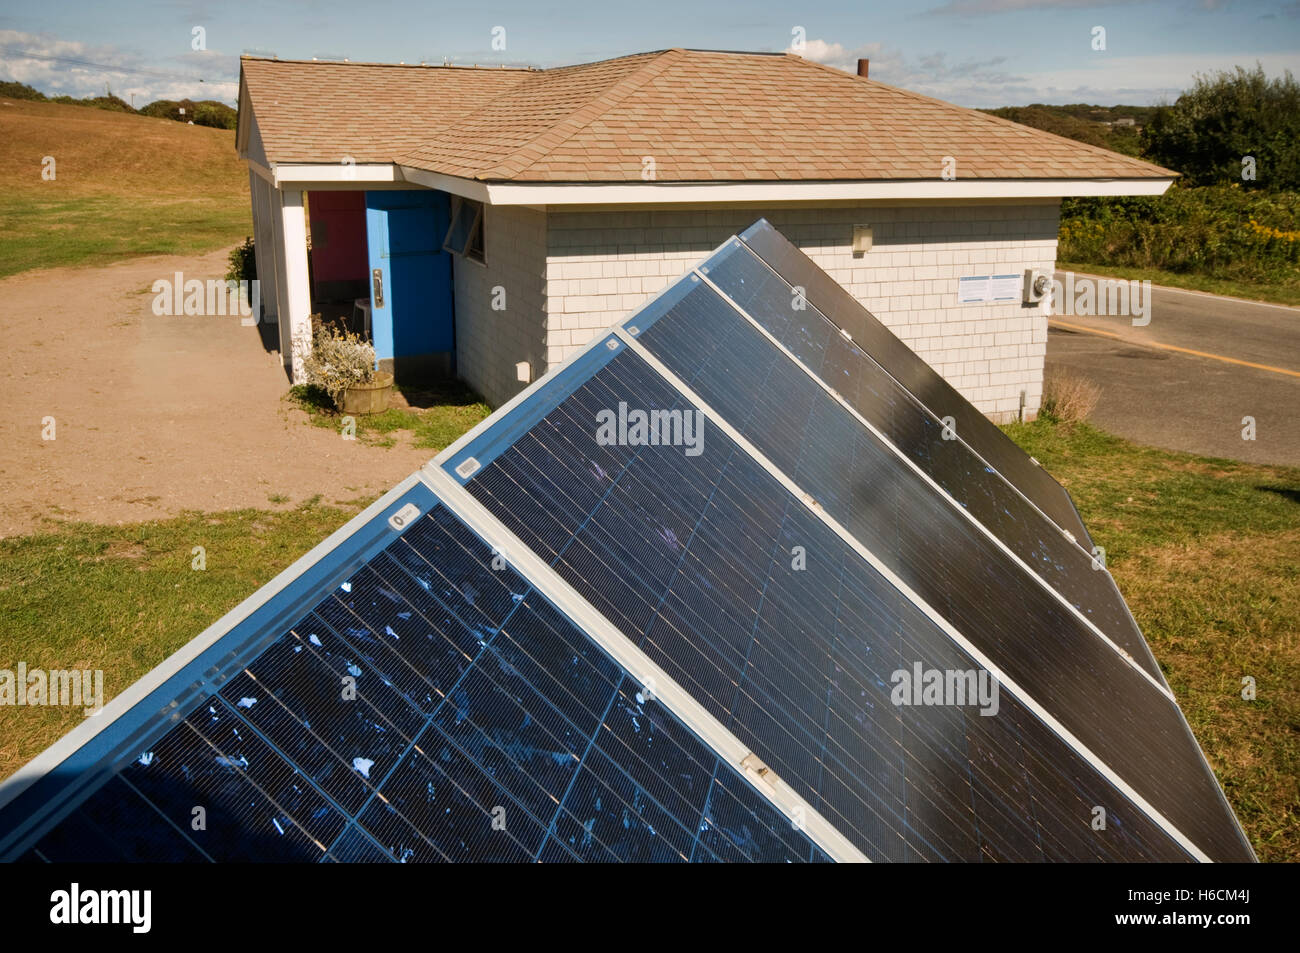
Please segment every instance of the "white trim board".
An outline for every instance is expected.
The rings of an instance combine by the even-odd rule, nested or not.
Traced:
[[[686,384],[677,377],[622,327],[615,327],[613,332],[672,386],[700,409],[712,423],[758,463],[775,479],[923,613],[969,656],[992,675],[998,682],[1081,757],[1193,857],[1203,862],[1212,862],[1203,851],[1148,802],[1108,765],[1070,732],[1041,705],[893,572],[841,524],[834,519]]]
[[[489,204],[501,205],[542,204],[549,206],[574,205],[705,202],[718,203],[747,202],[773,203],[803,201],[929,200],[987,198],[1054,198],[1078,196],[1162,195],[1173,182],[1172,178],[1073,180],[1069,179],[866,181],[755,183],[658,183],[559,184],[549,183],[486,183]]]
[[[338,163],[272,163],[270,171],[275,185],[293,184],[299,188],[326,185],[396,183],[438,189],[493,205],[508,206],[677,205],[694,202],[705,205],[744,203],[762,204],[879,201],[903,202],[1020,199],[1055,199],[1078,196],[1162,195],[1173,182],[1173,178],[1093,179],[1026,179],[882,180],[807,182],[675,182],[551,183],[488,182],[391,163],[360,163],[349,165]]]

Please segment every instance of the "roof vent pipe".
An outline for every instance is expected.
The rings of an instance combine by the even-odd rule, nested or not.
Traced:
[[[869,63],[869,59],[859,58],[857,61],[857,75],[864,78],[868,77]]]

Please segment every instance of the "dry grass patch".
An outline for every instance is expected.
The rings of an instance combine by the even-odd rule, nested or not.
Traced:
[[[1069,424],[1087,421],[1100,398],[1101,390],[1094,382],[1072,371],[1056,367],[1049,367],[1045,375],[1040,413],[1055,422]]]
[[[1043,421],[1006,430],[1069,487],[1095,542],[1106,549],[1108,564],[1231,804],[1262,861],[1300,861],[1300,598],[1300,470],[1209,459],[1140,447],[1082,425],[1060,425]],[[1255,679],[1256,700],[1242,699],[1243,677]]]

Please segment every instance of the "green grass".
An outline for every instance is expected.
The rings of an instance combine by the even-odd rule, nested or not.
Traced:
[[[246,202],[232,201],[227,197],[143,198],[125,202],[120,196],[76,196],[54,199],[28,193],[0,196],[0,278],[31,269],[78,265],[101,265],[133,257],[149,255],[202,253],[231,245],[251,231],[251,214]]]
[[[1118,266],[1106,263],[1058,260],[1055,267],[1059,271],[1072,271],[1078,273],[1088,273],[1129,280],[1150,280],[1153,284],[1239,298],[1300,307],[1300,286],[1293,282],[1241,281],[1206,275],[1176,273],[1162,269]]]
[[[1261,860],[1300,861],[1300,625],[1300,469],[1257,466],[1139,447],[1086,426],[1041,422],[1007,427],[1012,437],[1046,466],[1071,492],[1151,646]],[[169,520],[119,527],[74,524],[41,535],[0,541],[0,668],[13,669],[19,659],[33,668],[103,668],[108,695],[118,693],[254,591],[365,505],[361,500],[330,506],[313,501],[292,510],[191,514]],[[0,775],[9,774],[80,721],[76,710],[0,708]],[[1241,677],[1254,676],[1259,697],[1250,703],[1241,698]],[[205,546],[207,570],[191,570],[192,548]],[[453,437],[445,418],[427,439],[436,442]]]
[[[387,447],[395,445],[398,432],[410,432],[413,447],[442,450],[492,412],[479,396],[459,381],[445,379],[427,384],[419,388],[398,388],[412,408],[391,407],[382,413],[355,417],[357,440],[366,444]],[[306,411],[312,425],[338,431],[343,427],[343,415],[337,412],[329,398],[321,389],[300,384],[290,390],[287,400]]]
[[[103,669],[106,698],[118,694],[355,514],[358,508],[329,506],[313,501],[283,513],[247,510],[214,514],[188,514],[172,519],[124,526],[66,525],[47,533],[0,540],[0,669],[14,670],[20,660],[31,669]],[[10,773],[81,721],[80,709],[0,707],[0,776]],[[205,570],[192,569],[195,546],[204,547]]]
[[[1251,465],[1139,447],[1084,425],[1066,426],[1037,422],[1005,429],[1067,487],[1147,639],[1210,762],[1262,860],[1300,861],[1300,569],[1300,469]],[[1259,697],[1250,703],[1241,698],[1243,676],[1254,677]]]

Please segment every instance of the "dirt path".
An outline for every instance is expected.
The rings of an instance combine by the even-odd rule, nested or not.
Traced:
[[[181,270],[187,278],[218,278],[225,273],[224,251],[196,257],[152,257],[99,268],[55,269],[0,279],[0,332],[5,359],[0,374],[0,480],[0,537],[26,534],[68,519],[120,524],[174,515],[184,510],[214,511],[245,507],[283,508],[319,494],[326,503],[375,497],[433,455],[402,442],[391,448],[368,447],[307,423],[305,414],[280,400],[288,387],[278,355],[265,352],[256,328],[240,326],[238,317],[157,317],[152,312],[151,283]],[[42,440],[42,419],[55,417],[56,439]]]

